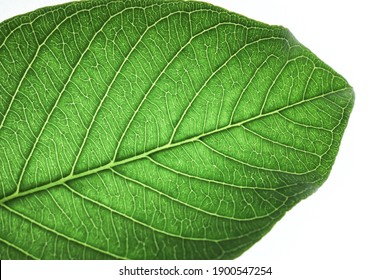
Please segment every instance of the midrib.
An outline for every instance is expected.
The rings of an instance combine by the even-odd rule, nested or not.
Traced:
[[[0,200],[0,205],[17,198],[23,197],[32,194],[58,186],[59,186],[69,181],[85,177],[102,171],[145,158],[155,153],[179,146],[194,142],[200,138],[212,135],[232,128],[241,126],[245,124],[274,114],[294,107],[329,95],[338,93],[351,88],[347,87],[339,90],[333,91],[316,96],[309,99],[302,100],[298,102],[276,110],[267,113],[261,114],[234,124],[231,124],[188,139],[174,143],[169,143],[138,155],[115,162],[113,161],[101,166],[76,174],[71,174],[56,181],[21,192],[16,192]]]

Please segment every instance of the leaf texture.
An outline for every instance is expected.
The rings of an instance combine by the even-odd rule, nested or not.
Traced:
[[[5,259],[218,259],[235,258],[264,236],[291,207],[314,192],[328,177],[353,105],[353,91],[345,80],[302,45],[283,27],[267,25],[204,3],[176,1],[112,1],[75,2],[41,9],[0,23],[0,258]]]

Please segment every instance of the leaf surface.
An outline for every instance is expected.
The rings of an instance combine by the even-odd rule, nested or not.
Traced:
[[[303,46],[284,27],[270,26],[204,3],[175,1],[85,1],[44,8],[0,23],[0,259],[218,259],[235,258],[264,236],[291,207],[314,192],[328,177],[353,105],[353,90],[343,78]]]

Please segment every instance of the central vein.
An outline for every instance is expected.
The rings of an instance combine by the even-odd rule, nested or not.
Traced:
[[[245,124],[277,113],[316,99],[317,99],[346,90],[346,87],[335,91],[333,91],[316,96],[309,99],[302,100],[294,104],[266,113],[261,114],[248,119],[213,130],[184,140],[173,143],[168,143],[164,145],[135,156],[127,158],[117,161],[113,161],[101,166],[75,174],[71,174],[58,180],[21,192],[16,192],[0,200],[0,205],[17,198],[22,197],[55,187],[63,184],[69,181],[95,174],[99,172],[145,158],[155,153],[189,143],[193,143],[201,138],[215,134],[235,127],[239,127]]]

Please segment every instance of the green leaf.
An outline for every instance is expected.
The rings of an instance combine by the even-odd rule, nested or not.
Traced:
[[[208,4],[184,1],[111,1],[76,2],[42,9],[0,23],[0,259],[219,259],[235,258],[264,236],[285,213],[301,200],[313,193],[328,177],[353,105],[353,91],[345,80],[302,45],[283,27],[266,25]]]

